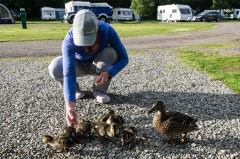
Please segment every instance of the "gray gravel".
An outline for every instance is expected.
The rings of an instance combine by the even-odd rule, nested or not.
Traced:
[[[47,67],[52,58],[44,58],[37,60],[18,59],[10,60],[1,60],[0,67],[1,76],[0,87],[1,92],[0,101],[1,105],[0,120],[1,125],[0,134],[0,158],[231,158],[233,159],[240,158],[240,135],[239,131],[240,127],[240,97],[226,86],[218,81],[212,81],[208,75],[191,69],[187,66],[182,66],[179,62],[175,52],[170,50],[166,50],[156,49],[142,54],[130,55],[130,62],[128,66],[114,78],[109,91],[111,102],[104,105],[98,104],[92,96],[91,91],[93,77],[90,76],[78,79],[80,86],[87,94],[86,98],[77,102],[77,110],[78,116],[94,120],[109,108],[124,116],[126,120],[126,126],[131,125],[136,126],[139,131],[137,140],[133,148],[129,149],[121,146],[120,138],[109,139],[104,145],[100,140],[96,133],[93,133],[93,139],[90,141],[86,140],[81,144],[74,148],[68,153],[59,153],[59,150],[51,147],[46,144],[41,143],[41,135],[46,134],[56,135],[59,132],[60,128],[66,124],[65,117],[64,100],[57,84],[48,76]],[[199,123],[200,130],[189,134],[188,139],[186,144],[181,145],[176,142],[172,144],[167,144],[161,141],[167,136],[158,133],[152,126],[152,122],[153,114],[148,115],[147,112],[155,100],[163,100],[167,106],[167,110],[176,110],[190,115],[199,119]],[[180,136],[175,137],[179,140]]]

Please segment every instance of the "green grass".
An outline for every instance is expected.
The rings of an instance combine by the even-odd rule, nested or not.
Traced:
[[[219,80],[223,82],[225,84],[238,93],[240,93],[240,54],[238,50],[240,50],[240,41],[236,41],[238,42],[227,43],[205,44],[190,46],[188,46],[182,49],[179,49],[179,56],[182,62],[187,64],[191,67],[204,72],[212,76],[212,80]]]
[[[16,24],[10,25],[0,25],[1,33],[1,37],[0,42],[15,41],[24,41],[47,40],[63,40],[67,32],[72,26],[71,24],[63,23],[60,21],[27,21],[27,29],[23,29],[20,20]],[[181,23],[163,23],[156,21],[150,20],[152,21],[143,21],[139,22],[135,21],[121,21],[117,23],[111,25],[117,32],[120,37],[126,37],[147,36],[154,35],[169,34],[173,34],[185,32],[189,32],[207,29],[209,29],[215,26],[214,24],[208,23],[183,22]]]

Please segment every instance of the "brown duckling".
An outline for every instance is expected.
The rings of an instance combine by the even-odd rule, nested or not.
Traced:
[[[71,136],[76,136],[74,137],[78,136],[76,134],[76,128],[75,130],[74,125],[75,124],[72,123],[68,124],[69,125],[63,127],[60,132],[60,134],[67,134]]]
[[[105,122],[106,123],[109,117],[109,109],[106,113],[98,117],[99,118],[95,121],[98,122]]]
[[[68,152],[68,148],[74,147],[78,142],[76,138],[72,136],[70,136],[67,134],[60,134],[55,137],[53,137],[49,135],[43,135],[42,137],[42,141],[43,143],[47,143],[51,146],[54,147],[61,148],[66,152]]]
[[[137,135],[137,129],[135,127],[131,126],[126,128],[122,131],[121,142],[122,140],[122,146],[125,146],[123,145],[128,144],[129,146],[130,148],[130,146],[134,141]]]
[[[47,143],[53,147],[55,147],[62,148],[66,153],[67,151],[67,149],[72,147],[79,143],[80,143],[80,141],[76,136],[76,131],[74,127],[72,126],[75,124],[70,124],[68,125],[63,127],[60,132],[56,137],[53,137],[49,135],[43,135],[42,137],[42,141],[43,143]]]
[[[82,137],[83,135],[83,137],[87,136],[90,140],[90,134],[92,129],[92,125],[91,121],[87,121],[84,119],[80,118],[79,121],[79,122],[76,127],[76,133],[78,137]]]
[[[114,137],[116,133],[116,125],[115,123],[111,124],[109,124],[102,122],[94,122],[96,123],[92,123],[92,126],[93,128],[102,138],[103,139],[105,140],[105,137],[109,136],[110,137]]]
[[[198,119],[194,119],[194,118],[187,115],[183,114],[179,112],[173,111],[166,112],[164,102],[160,101],[158,101],[153,104],[152,109],[147,113],[157,112],[153,118],[153,126],[161,133],[170,136],[170,139],[166,141],[169,143],[172,143],[172,137],[176,135],[179,135],[184,134],[184,136],[181,140],[180,143],[184,143],[186,139],[187,133],[198,130],[198,127],[196,123]]]
[[[116,131],[117,135],[119,133],[121,128],[122,128],[123,124],[125,124],[124,118],[121,116],[114,113],[116,112],[110,109],[107,114],[105,118],[102,119],[106,120],[106,123],[111,124],[115,123],[116,125],[117,130]]]

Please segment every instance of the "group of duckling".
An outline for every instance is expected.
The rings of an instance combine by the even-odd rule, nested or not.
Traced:
[[[126,144],[131,145],[134,141],[137,135],[137,131],[136,127],[132,126],[127,127],[123,129],[123,125],[125,124],[125,119],[121,116],[114,113],[116,112],[112,110],[108,110],[106,114],[100,117],[94,122],[83,120],[85,119],[80,119],[80,120],[75,130],[74,126],[73,128],[73,123],[63,128],[60,132],[60,134],[55,137],[51,137],[50,135],[45,135],[41,138],[44,143],[48,142],[52,146],[61,148],[67,151],[67,149],[76,145],[79,144],[82,137],[86,137],[90,138],[91,131],[94,130],[99,134],[102,140],[105,140],[106,137],[112,137],[121,136],[122,146]],[[153,126],[157,131],[170,137],[167,141],[168,143],[172,143],[173,139],[173,136],[180,135],[184,134],[183,138],[180,140],[180,143],[185,143],[186,139],[188,133],[194,131],[199,130],[199,129],[196,123],[198,121],[192,117],[177,111],[166,111],[165,105],[163,101],[156,101],[152,106],[148,113],[156,112],[152,122]]]
[[[86,138],[86,137],[90,139],[92,130],[95,130],[99,136],[100,136],[102,141],[106,141],[106,137],[114,138],[113,137],[121,136],[122,147],[123,146],[127,144],[130,146],[133,141],[134,141],[137,134],[137,130],[135,127],[131,126],[124,128],[123,129],[123,125],[126,123],[125,122],[124,118],[120,115],[115,114],[115,111],[111,110],[108,110],[106,114],[100,117],[94,122],[87,120],[81,118],[78,123],[76,127],[77,128],[74,128],[74,124],[70,124],[67,126],[63,127],[59,134],[55,137],[53,137],[49,135],[43,135],[42,137],[42,141],[43,143],[47,143],[53,147],[61,148],[62,149],[66,152],[68,152],[68,148],[75,146],[81,142],[81,139]]]

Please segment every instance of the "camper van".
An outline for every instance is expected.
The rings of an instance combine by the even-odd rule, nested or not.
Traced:
[[[65,9],[63,8],[56,8],[46,7],[42,7],[41,10],[41,19],[44,20],[63,20],[63,17],[65,13]]]
[[[129,8],[114,8],[113,10],[113,14],[112,16],[113,20],[135,20],[135,17],[133,13],[133,10]]]
[[[170,5],[164,5],[158,6],[157,11],[157,20],[166,21],[189,21],[191,20],[193,16],[192,14],[192,10],[190,6],[188,5],[177,4],[174,4]]]
[[[83,1],[71,1],[67,3],[65,3],[65,11],[64,20],[65,22],[69,22],[71,25],[73,22],[73,20],[76,13],[81,9],[88,9],[92,11],[96,16],[99,20],[105,21],[112,18],[112,8],[109,4],[104,2],[100,3],[94,3]]]

